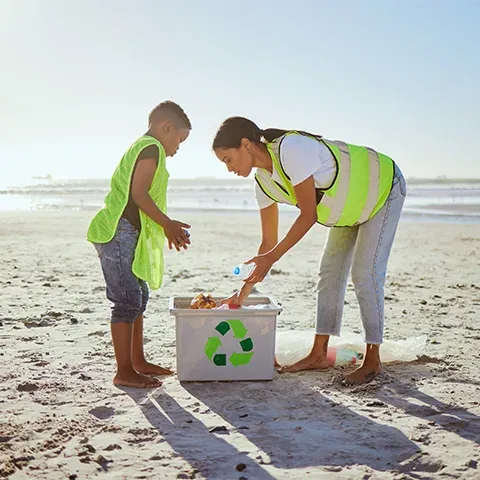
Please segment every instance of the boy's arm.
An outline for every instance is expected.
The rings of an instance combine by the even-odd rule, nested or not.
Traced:
[[[149,194],[149,190],[157,167],[157,160],[154,158],[145,158],[138,161],[133,176],[131,188],[131,195],[133,200],[138,207],[155,222],[162,226],[168,239],[169,243],[174,245],[178,251],[182,247],[186,248],[190,241],[184,229],[191,226],[171,219],[159,209]]]
[[[159,209],[149,194],[149,190],[157,167],[157,159],[153,158],[145,158],[138,161],[134,173],[131,186],[131,193],[132,199],[139,208],[154,221],[165,228],[171,220]]]

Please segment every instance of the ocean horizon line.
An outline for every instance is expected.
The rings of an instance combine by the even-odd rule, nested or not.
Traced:
[[[444,175],[440,175],[435,177],[427,177],[407,176],[405,177],[408,182],[419,183],[460,183],[464,184],[475,183],[480,183],[480,177],[449,177]],[[51,175],[47,175],[43,176],[32,176],[27,180],[54,182],[54,183],[63,182],[71,182],[77,183],[88,182],[109,183],[112,178],[104,177],[55,177]],[[172,177],[172,175],[168,181],[177,182],[212,181],[219,181],[231,183],[240,183],[252,181],[252,178],[239,178],[225,177],[207,176],[185,177]]]

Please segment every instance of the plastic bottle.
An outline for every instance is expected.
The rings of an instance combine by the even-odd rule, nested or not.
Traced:
[[[253,264],[241,264],[233,268],[233,275],[243,278],[247,278],[253,271],[255,268],[255,264],[251,263]]]
[[[327,357],[328,365],[331,366],[351,365],[355,364],[360,361],[363,356],[352,349],[340,348],[329,346],[327,352]]]

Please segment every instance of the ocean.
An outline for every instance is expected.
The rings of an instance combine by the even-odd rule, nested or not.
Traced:
[[[109,189],[109,180],[101,179],[59,180],[48,177],[34,178],[24,184],[0,187],[0,211],[51,210],[98,210],[103,204],[103,200]],[[480,180],[451,180],[442,178],[434,180],[406,179],[408,191],[402,218],[412,220],[475,223],[480,223]],[[171,179],[169,183],[168,196],[169,211],[200,211],[257,213],[257,207],[253,192],[253,179],[231,179],[199,178],[197,179]],[[281,211],[294,214],[297,210],[286,205],[280,205]]]

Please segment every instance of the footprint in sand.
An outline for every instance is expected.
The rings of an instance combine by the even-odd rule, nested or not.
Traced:
[[[105,406],[98,406],[88,412],[97,418],[97,419],[104,420],[109,418],[115,414],[115,412],[114,408]]]
[[[29,382],[25,382],[18,385],[17,386],[17,391],[24,392],[30,392],[35,391],[39,389],[39,387],[37,384]]]

